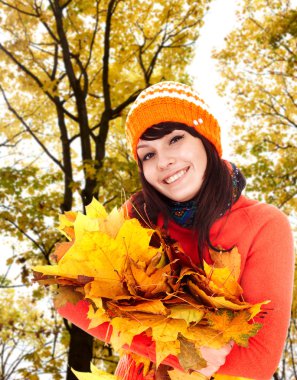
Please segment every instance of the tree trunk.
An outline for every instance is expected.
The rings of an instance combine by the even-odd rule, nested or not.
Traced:
[[[68,362],[67,375],[66,380],[77,380],[76,376],[72,373],[71,368],[72,368],[78,371],[86,372],[90,372],[90,363],[92,359],[93,353],[93,337],[76,326],[72,325],[70,332],[70,339],[68,355]]]

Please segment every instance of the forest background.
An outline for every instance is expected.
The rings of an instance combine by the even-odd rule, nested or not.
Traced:
[[[110,209],[121,204],[123,199],[139,189],[136,166],[127,150],[123,126],[130,105],[145,87],[162,80],[176,80],[191,84],[194,79],[199,91],[199,62],[203,62],[203,56],[195,56],[204,20],[212,4],[212,0],[124,0],[0,0],[0,105],[1,109],[0,132],[0,200],[1,258],[0,281],[0,380],[37,379],[73,379],[69,366],[88,372],[90,361],[113,372],[118,358],[111,348],[103,345],[57,315],[52,304],[50,290],[32,286],[30,266],[50,263],[50,253],[63,236],[57,231],[58,214],[68,210],[82,210],[95,196]],[[289,216],[292,226],[296,231],[297,121],[296,69],[297,65],[297,3],[292,0],[238,0],[237,5],[236,23],[225,39],[224,47],[213,53],[222,75],[217,93],[225,99],[233,118],[228,120],[230,133],[228,150],[247,178],[246,194],[276,205]],[[289,331],[283,356],[274,379],[297,379],[296,283],[295,294]],[[221,120],[220,109],[213,107],[213,113]]]

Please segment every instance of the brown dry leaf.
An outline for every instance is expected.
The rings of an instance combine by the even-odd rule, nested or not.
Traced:
[[[241,257],[236,246],[231,251],[225,252],[218,252],[211,249],[209,249],[210,255],[215,267],[218,268],[228,268],[237,281],[238,279],[240,274],[241,262]]]
[[[183,250],[181,246],[178,242],[172,241],[169,246],[168,249],[168,258],[169,256],[171,262],[175,260],[177,261],[177,266],[180,268],[190,268],[194,269],[195,272],[200,272],[201,270],[198,266],[194,264],[189,255],[186,254]],[[165,234],[166,236],[166,232],[165,230]],[[171,250],[171,254],[170,256],[170,252]]]
[[[191,369],[194,370],[198,370],[207,366],[207,362],[205,360],[200,354],[196,347],[194,342],[190,340],[187,339],[181,335],[179,335],[178,339],[180,343],[180,353],[178,354],[178,358],[181,365],[185,370]]]
[[[58,288],[56,296],[54,298],[54,305],[56,309],[63,307],[67,302],[74,304],[74,305],[82,299],[84,298],[82,294],[78,291],[74,291],[73,287],[64,286]]]
[[[167,281],[168,276],[171,272],[171,268],[169,264],[162,268],[158,269],[150,276],[145,272],[141,266],[137,264],[132,260],[130,260],[129,265],[135,282],[132,285],[138,294],[140,294],[146,298],[150,298],[155,295],[159,293],[163,293],[170,292],[171,289]],[[130,282],[130,277],[128,277],[126,282]]]
[[[167,316],[169,313],[169,311],[160,300],[149,300],[147,301],[142,301],[135,303],[131,305],[129,304],[125,305],[117,304],[111,301],[107,303],[108,308],[115,312],[118,310],[118,314],[115,315],[122,315],[126,313],[140,312],[159,315]]]
[[[251,305],[247,303],[241,302],[235,303],[229,300],[222,296],[210,296],[208,295],[201,289],[195,284],[191,281],[188,281],[188,286],[190,291],[194,296],[198,296],[203,302],[203,303],[212,307],[220,309],[224,308],[233,310],[237,310],[248,309]]]
[[[182,267],[180,272],[179,275],[178,282],[181,282],[184,278],[186,276],[193,276],[191,275],[195,276],[200,274],[199,273],[193,269],[188,267]]]

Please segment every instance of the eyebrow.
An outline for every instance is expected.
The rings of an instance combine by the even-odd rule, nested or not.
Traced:
[[[143,145],[138,145],[137,148],[137,150],[142,148],[149,147],[149,145],[145,144],[141,144]]]

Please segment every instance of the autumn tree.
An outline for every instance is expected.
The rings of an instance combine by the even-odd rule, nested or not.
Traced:
[[[113,0],[50,0],[0,1],[1,34],[0,51],[0,89],[2,96],[0,130],[2,153],[0,226],[3,231],[31,244],[30,249],[23,250],[20,245],[18,256],[14,259],[22,265],[23,279],[27,279],[29,266],[40,259],[49,263],[49,256],[54,245],[60,238],[54,228],[53,218],[60,211],[71,210],[73,206],[82,209],[95,197],[106,203],[119,205],[123,185],[128,193],[136,190],[138,185],[134,178],[135,166],[126,151],[123,133],[123,125],[128,107],[142,90],[157,81],[175,79],[186,81],[185,67],[193,55],[193,44],[198,36],[204,13],[210,0],[161,0],[157,1]],[[87,371],[92,357],[92,338],[74,326],[69,326],[70,342],[68,364],[78,370]],[[68,379],[74,378],[68,369]]]
[[[50,315],[45,316],[43,312],[33,305],[31,297],[27,295],[17,296],[14,290],[8,287],[1,290],[0,297],[1,306],[0,313],[0,380],[18,380],[27,379],[34,380],[38,379],[40,374],[50,373],[53,379],[58,380],[64,378],[60,370],[65,366],[64,362],[65,356],[67,338],[61,327],[61,321],[56,318],[53,321]]]
[[[225,79],[220,89],[222,94],[230,96],[231,106],[234,110],[236,118],[236,123],[232,128],[231,136],[235,136],[234,146],[240,158],[245,160],[245,173],[249,179],[248,190],[254,192],[260,197],[259,191],[269,203],[273,203],[289,213],[296,209],[297,179],[296,163],[297,157],[297,111],[296,78],[297,56],[296,52],[297,32],[297,12],[291,0],[265,0],[254,2],[246,0],[242,8],[238,12],[238,28],[231,33],[226,39],[226,48],[216,54],[220,64],[222,74]]]
[[[296,50],[297,38],[297,12],[292,0],[263,0],[255,2],[245,0],[238,12],[238,27],[229,34],[226,39],[226,47],[222,50],[215,53],[224,79],[220,87],[221,94],[229,97],[236,119],[230,134],[239,161],[248,181],[247,191],[260,199],[274,204],[285,211],[296,226],[297,185],[297,86],[296,82],[297,54]],[[294,303],[288,337],[283,356],[278,372],[274,375],[275,379],[297,378],[296,360],[297,334],[296,323],[296,303]]]

